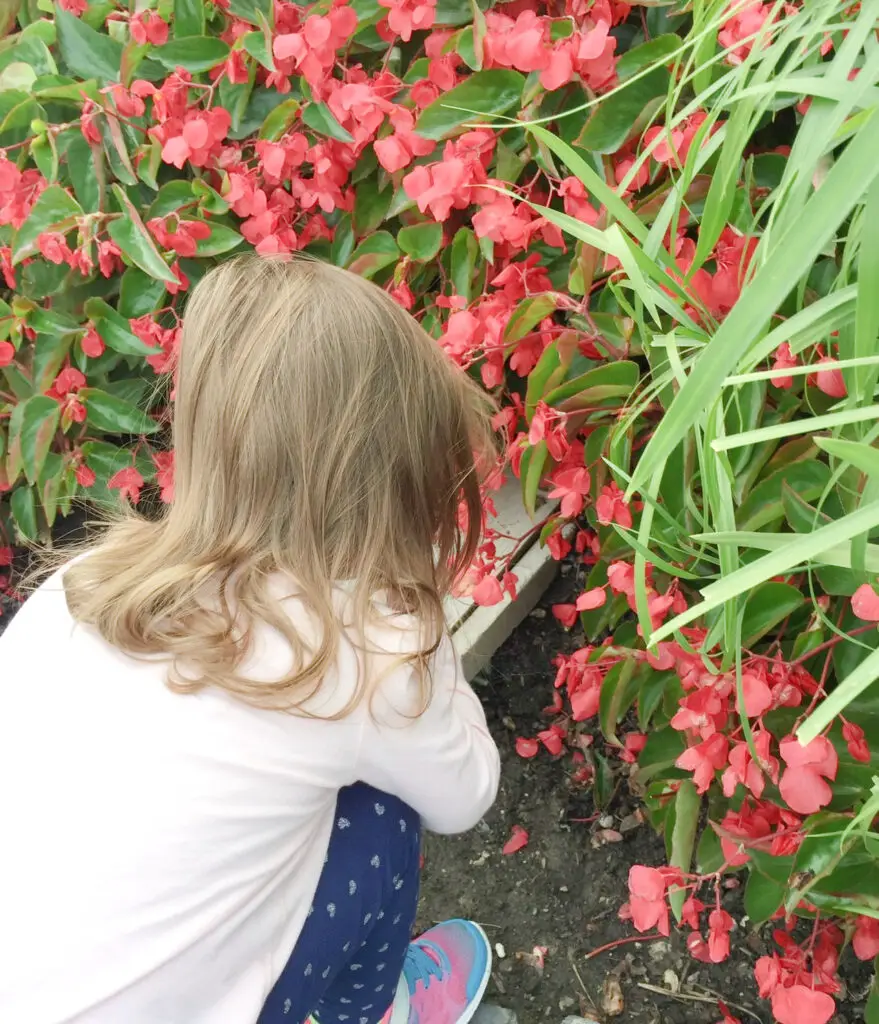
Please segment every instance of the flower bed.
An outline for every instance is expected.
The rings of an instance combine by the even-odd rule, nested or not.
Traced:
[[[66,0],[52,11],[25,0],[0,49],[0,258],[7,290],[0,305],[0,568],[5,575],[17,543],[47,535],[76,501],[172,500],[173,456],[166,443],[171,391],[155,384],[173,369],[187,289],[215,262],[252,247],[266,255],[303,249],[374,279],[417,317],[454,360],[499,396],[511,467],[531,512],[546,492],[560,507],[539,535],[557,560],[573,555],[590,570],[580,595],[554,612],[584,643],[559,661],[552,720],[538,737],[521,737],[522,756],[569,753],[600,798],[621,766],[639,763],[632,782],[667,839],[670,867],[633,871],[628,912],[636,927],[687,926],[695,958],[722,959],[731,929],[717,897],[725,873],[746,873],[746,909],[753,922],[778,916],[780,952],[759,965],[757,981],[780,1023],[824,1024],[832,1014],[837,950],[849,939],[859,957],[879,954],[873,778],[879,713],[869,685],[879,672],[875,484],[876,303],[865,280],[879,270],[877,170],[871,137],[877,75],[873,18],[861,4],[635,6],[615,1],[375,0],[299,5],[278,0],[165,0],[132,12],[109,1]],[[511,552],[489,533],[462,591],[488,607],[517,592]]]

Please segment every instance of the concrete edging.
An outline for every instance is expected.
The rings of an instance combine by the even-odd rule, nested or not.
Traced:
[[[470,599],[449,599],[446,603],[446,613],[455,646],[462,659],[465,675],[469,681],[486,667],[492,656],[536,605],[557,574],[558,565],[547,548],[540,546],[536,530],[532,535],[517,553],[511,567],[518,578],[518,598],[514,601],[505,595],[503,602],[489,607],[476,606]],[[546,503],[537,510],[533,520],[522,505],[520,482],[513,478],[507,480],[495,496],[496,516],[491,518],[491,526],[506,535],[496,543],[499,557],[508,556],[515,546],[514,538],[523,536],[538,523],[543,523],[555,509],[555,503]]]

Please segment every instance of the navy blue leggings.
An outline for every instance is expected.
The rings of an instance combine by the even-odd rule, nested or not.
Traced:
[[[399,800],[360,783],[339,793],[335,823],[324,868],[309,916],[295,948],[264,1005],[257,1024],[302,1024],[313,1013],[322,1024],[378,1024],[393,1002],[415,920],[418,898],[420,858],[420,820],[414,811]]]

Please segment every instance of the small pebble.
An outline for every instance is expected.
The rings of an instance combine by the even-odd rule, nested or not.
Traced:
[[[599,824],[601,828],[607,829],[612,827],[614,823],[614,819],[612,815],[603,815],[599,820]]]
[[[472,1024],[518,1024],[517,1017],[514,1011],[491,1004],[483,1004],[477,1011],[475,1015],[472,1019]]]
[[[498,958],[502,960],[505,959],[506,955],[505,947],[499,941],[495,946],[495,952]]]

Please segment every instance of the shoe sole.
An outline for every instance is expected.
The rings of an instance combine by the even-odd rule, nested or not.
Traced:
[[[493,951],[487,935],[478,923],[470,921],[468,923],[478,932],[484,942],[487,955],[486,969],[478,990],[471,1003],[465,1010],[464,1014],[458,1018],[456,1024],[468,1024],[475,1015],[484,997],[491,974],[493,962]]]

